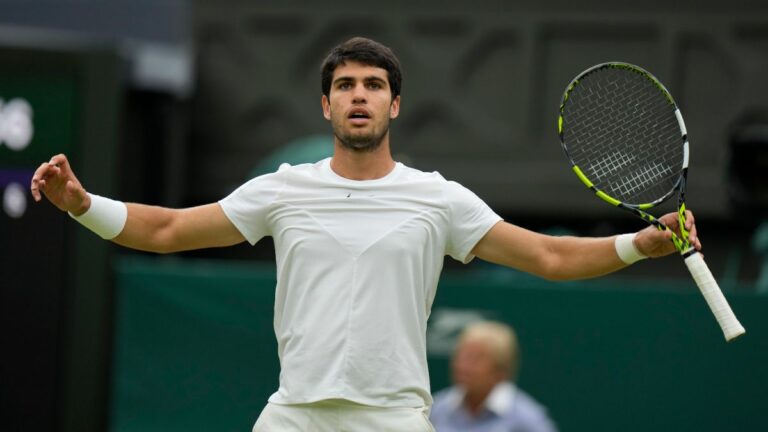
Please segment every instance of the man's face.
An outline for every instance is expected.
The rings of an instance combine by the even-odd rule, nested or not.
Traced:
[[[466,340],[457,347],[452,360],[452,371],[454,383],[464,388],[469,394],[483,394],[488,392],[498,383],[506,379],[506,375],[494,359],[491,349],[487,344],[481,341]]]
[[[331,121],[335,136],[346,149],[363,152],[376,150],[388,135],[390,120],[396,118],[399,112],[400,97],[392,98],[386,70],[378,67],[365,65],[352,61],[348,61],[335,69],[328,98],[323,94],[322,101],[324,117]]]

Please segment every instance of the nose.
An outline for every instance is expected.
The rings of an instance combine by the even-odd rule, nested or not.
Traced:
[[[353,103],[362,103],[366,102],[366,89],[364,84],[362,83],[358,83],[360,84],[355,85],[352,96],[353,98]]]

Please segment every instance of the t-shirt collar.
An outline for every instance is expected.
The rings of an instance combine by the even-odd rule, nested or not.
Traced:
[[[321,169],[326,177],[332,180],[353,185],[376,185],[390,182],[397,177],[397,175],[403,170],[403,164],[399,162],[395,162],[395,165],[391,171],[384,176],[380,178],[369,180],[354,180],[343,177],[332,170],[331,165],[331,157],[321,160]]]

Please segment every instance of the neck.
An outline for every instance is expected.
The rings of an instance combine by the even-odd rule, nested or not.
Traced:
[[[463,402],[465,406],[472,415],[477,415],[481,410],[484,405],[484,403],[491,391],[491,389],[475,392],[468,392],[465,394]]]
[[[384,141],[375,151],[365,152],[356,151],[346,148],[336,141],[334,147],[334,153],[331,163],[331,168],[334,172],[342,177],[352,180],[373,180],[381,178],[387,175],[394,169],[395,163],[391,155],[388,142]]]

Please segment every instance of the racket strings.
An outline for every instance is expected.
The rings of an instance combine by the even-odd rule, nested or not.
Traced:
[[[563,107],[563,143],[574,164],[578,166],[596,187],[623,202],[631,204],[642,204],[655,202],[667,196],[676,185],[681,174],[683,162],[683,149],[680,128],[675,112],[675,107],[662,89],[647,76],[626,68],[605,67],[594,71],[582,77],[572,88]]]

